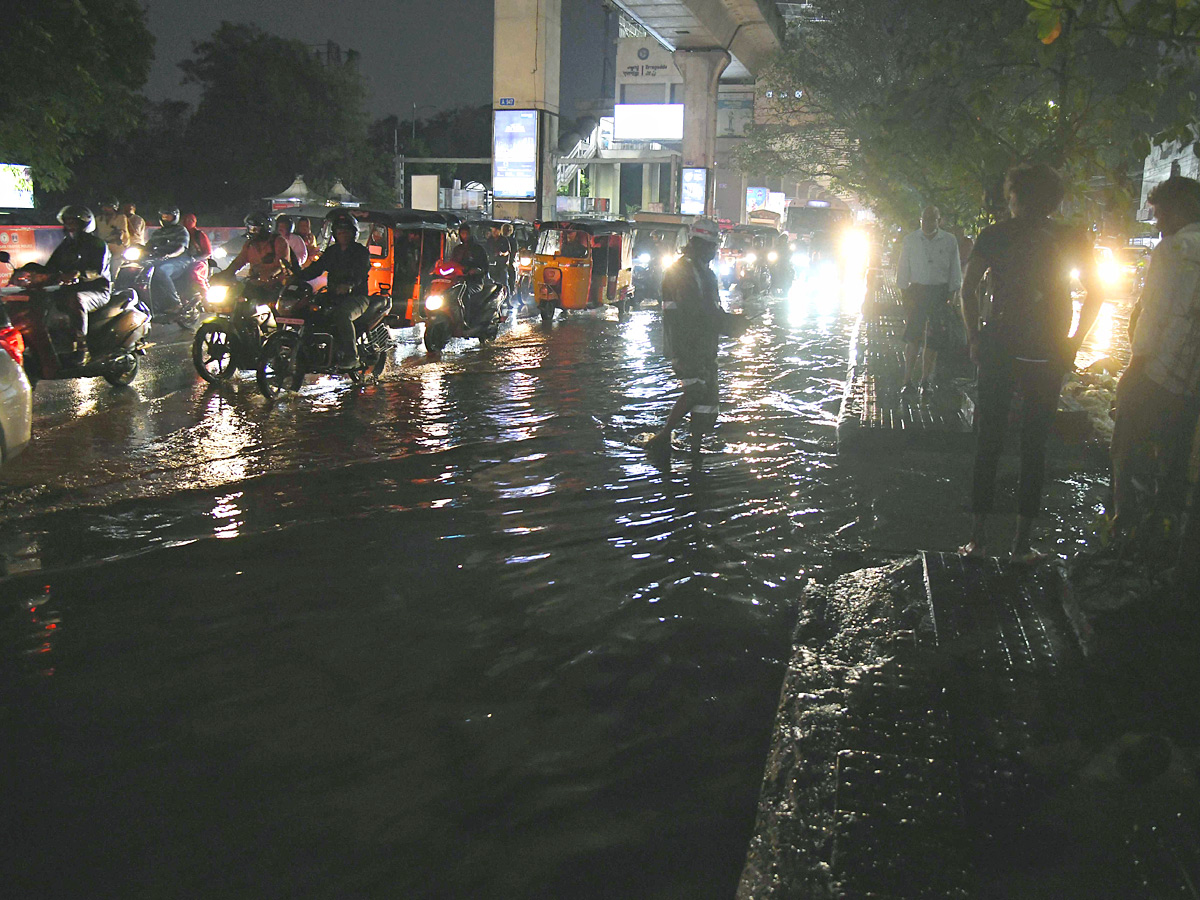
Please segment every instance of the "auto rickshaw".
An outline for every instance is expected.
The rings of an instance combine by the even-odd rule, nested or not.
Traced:
[[[736,225],[723,235],[718,254],[718,274],[721,287],[726,288],[738,283],[747,295],[768,292],[771,286],[770,269],[779,256],[775,246],[780,234],[779,230],[767,225]]]
[[[633,232],[631,223],[593,219],[579,220],[546,222],[541,225],[533,261],[533,280],[534,296],[543,322],[550,322],[556,309],[579,310],[615,305],[623,316],[632,300]]]
[[[410,327],[422,318],[423,301],[429,290],[437,260],[449,257],[458,242],[457,229],[461,219],[452,213],[401,209],[378,210],[354,208],[336,210],[327,217],[322,236],[326,244],[330,236],[330,224],[335,213],[350,211],[360,223],[359,241],[367,246],[371,261],[369,280],[369,295],[388,295],[393,297],[392,312],[387,321],[390,327]]]

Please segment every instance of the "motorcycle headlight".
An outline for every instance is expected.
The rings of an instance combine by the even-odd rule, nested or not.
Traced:
[[[226,258],[228,254],[224,247],[219,246],[214,248],[212,252],[212,257],[218,260]]]
[[[675,253],[667,253],[662,258],[662,264],[664,268],[671,266],[679,259],[679,254]]]
[[[756,254],[750,253],[743,258],[743,262],[748,265],[754,264],[757,260]]]
[[[522,255],[518,257],[518,262],[520,266],[525,267],[532,265],[533,260],[532,256],[526,255]]]
[[[727,275],[732,273],[733,269],[732,264],[725,262],[720,265],[720,271],[722,275]]]
[[[770,251],[768,254],[768,261],[772,263],[776,262],[778,259],[778,253],[775,251]]]
[[[134,261],[138,260],[143,256],[144,252],[140,247],[133,246],[125,249],[122,255],[125,260]]]
[[[427,298],[425,303],[426,309],[435,311],[443,308],[445,301],[444,296],[439,294],[432,294]]]
[[[648,253],[641,253],[636,259],[637,264],[641,267],[645,267],[649,265],[652,256]]]
[[[222,285],[210,285],[207,294],[207,299],[210,305],[220,305],[226,302],[228,298],[229,290],[228,286]]]

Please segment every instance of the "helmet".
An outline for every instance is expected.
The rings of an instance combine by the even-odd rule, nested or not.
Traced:
[[[276,227],[282,224],[289,226],[289,232],[290,232],[295,230],[295,222],[291,216],[284,214],[280,214],[275,221]]]
[[[168,218],[172,220],[172,224],[180,224],[180,210],[176,207],[171,208],[163,208],[158,211],[160,222],[164,219]]]
[[[708,218],[698,218],[692,222],[689,231],[689,238],[703,240],[715,245],[719,243],[720,235],[719,228],[716,222]]]
[[[98,201],[99,208],[104,209],[111,207],[116,210],[119,206],[119,202],[117,198],[113,197],[106,197]]]
[[[353,231],[354,239],[357,240],[359,233],[359,224],[356,218],[350,213],[342,212],[333,216],[331,220],[331,234],[335,235],[338,230],[345,229],[349,229]]]
[[[95,219],[91,210],[84,206],[72,204],[62,207],[57,216],[58,223],[64,223],[67,218],[72,218],[79,219],[83,224],[83,231],[89,233],[95,231]]]
[[[259,236],[268,234],[270,227],[269,222],[266,215],[260,212],[255,212],[247,215],[244,220],[248,238],[249,237]]]

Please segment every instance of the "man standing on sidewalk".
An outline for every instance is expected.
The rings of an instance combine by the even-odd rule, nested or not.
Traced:
[[[1142,296],[1130,319],[1132,358],[1118,385],[1116,418],[1111,447],[1113,501],[1116,526],[1127,532],[1138,525],[1137,501],[1132,482],[1140,459],[1152,457],[1162,476],[1161,494],[1177,513],[1183,509],[1187,488],[1187,468],[1200,414],[1200,181],[1175,175],[1153,188],[1147,198],[1164,237],[1152,254]],[[1179,581],[1188,569],[1192,582],[1200,571],[1200,525],[1189,515],[1180,554]]]
[[[691,414],[691,448],[694,455],[699,455],[703,435],[715,427],[719,409],[719,394],[717,356],[720,336],[741,334],[745,329],[743,317],[729,314],[721,307],[717,279],[710,265],[719,244],[719,228],[712,219],[700,218],[690,226],[690,239],[681,256],[664,274],[662,291],[664,332],[664,355],[670,358],[683,390],[673,407],[663,428],[646,444],[646,452],[652,463],[664,469],[670,466],[672,433],[687,415]]]
[[[936,206],[927,206],[922,213],[920,229],[905,238],[902,245],[897,275],[897,285],[903,295],[905,314],[905,362],[904,385],[901,391],[902,400],[911,401],[917,394],[912,380],[918,354],[922,357],[921,390],[923,394],[930,390],[930,381],[946,328],[949,302],[962,285],[962,273],[957,239],[950,233],[940,230],[940,213]]]

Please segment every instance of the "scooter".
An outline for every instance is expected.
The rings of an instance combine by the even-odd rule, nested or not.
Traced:
[[[210,284],[203,305],[206,316],[197,330],[192,345],[192,358],[195,369],[202,378],[211,383],[227,381],[237,370],[256,370],[264,341],[276,329],[275,302],[248,296],[248,290],[252,294],[255,285],[239,282],[232,287],[216,283]]]
[[[452,337],[467,338],[478,338],[482,344],[497,337],[501,323],[499,299],[501,286],[487,281],[476,297],[470,299],[468,312],[468,287],[467,276],[460,263],[442,259],[435,264],[434,271],[437,276],[431,283],[430,291],[424,302],[425,333],[424,340],[427,351],[433,353],[440,352]]]
[[[179,247],[156,242],[157,234],[152,236],[146,245],[136,245],[126,248],[123,254],[124,260],[114,285],[119,289],[133,289],[146,306],[161,318],[171,320],[181,327],[188,329],[196,328],[205,311],[205,303],[209,290],[210,261],[206,259],[194,259],[188,269],[185,283],[179,287],[180,302],[177,308],[170,310],[161,309],[153,302],[152,283],[156,267],[162,262],[180,256]]]
[[[114,291],[105,307],[89,313],[87,341],[90,360],[85,366],[68,366],[63,361],[74,349],[69,316],[58,307],[54,297],[61,288],[43,266],[32,262],[13,272],[8,287],[0,290],[13,326],[21,333],[25,347],[23,364],[32,385],[43,379],[54,380],[101,377],[114,386],[129,385],[137,375],[151,321],[150,311],[132,290]],[[8,254],[0,250],[0,262],[7,262]]]
[[[257,368],[257,385],[267,399],[273,399],[285,390],[299,390],[307,373],[347,376],[356,384],[364,383],[368,374],[377,378],[384,370],[390,352],[394,345],[385,320],[391,309],[392,299],[389,295],[372,295],[367,309],[355,323],[358,366],[348,370],[335,364],[335,341],[329,319],[330,309],[319,299],[325,290],[314,296],[309,285],[301,284],[288,287],[293,301],[287,315],[276,315],[275,321],[279,328],[264,341]]]

